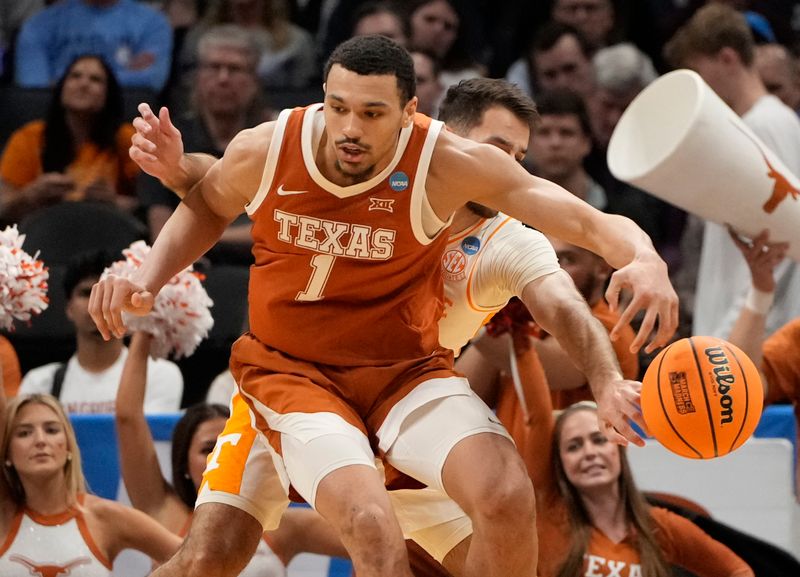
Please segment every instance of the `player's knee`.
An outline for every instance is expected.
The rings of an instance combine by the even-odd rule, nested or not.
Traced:
[[[185,577],[231,577],[239,574],[247,564],[254,553],[258,543],[258,538],[254,545],[247,539],[243,538],[234,531],[218,531],[211,535],[203,534],[198,538],[197,532],[189,536],[178,553],[177,558],[183,571],[181,575]]]
[[[396,522],[391,511],[377,504],[369,503],[364,503],[350,509],[342,529],[344,535],[349,536],[359,542],[371,541],[375,543],[387,540],[390,534],[392,524]]]
[[[473,505],[473,522],[479,521],[481,518],[493,523],[513,524],[519,528],[535,521],[535,500],[533,487],[527,475],[509,474],[495,476],[482,483]]]

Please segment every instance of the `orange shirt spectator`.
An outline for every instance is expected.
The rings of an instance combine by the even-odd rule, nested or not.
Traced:
[[[0,370],[2,373],[2,383],[7,399],[16,395],[21,379],[21,371],[19,361],[16,352],[8,339],[0,334]]]
[[[74,179],[74,188],[64,196],[64,200],[84,200],[86,196],[86,188],[100,180],[104,180],[113,188],[123,194],[130,195],[134,193],[134,181],[139,172],[138,166],[127,155],[135,129],[128,123],[121,125],[117,131],[114,150],[103,150],[91,141],[84,142],[77,150],[73,162],[67,167],[66,174]],[[44,147],[45,124],[43,120],[36,120],[25,125],[12,134],[0,159],[0,176],[8,184],[18,189],[25,187],[44,173],[40,153]]]

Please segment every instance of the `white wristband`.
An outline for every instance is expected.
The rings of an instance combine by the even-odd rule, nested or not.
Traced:
[[[774,301],[775,292],[763,292],[751,286],[746,298],[745,305],[749,310],[758,314],[765,315],[768,313]]]

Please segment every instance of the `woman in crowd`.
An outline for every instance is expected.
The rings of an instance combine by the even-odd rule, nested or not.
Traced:
[[[121,550],[128,548],[139,550],[158,562],[164,562],[176,551],[180,543],[179,538],[139,511],[86,493],[79,451],[71,425],[58,401],[48,395],[19,396],[13,399],[7,407],[0,385],[0,429],[3,433],[0,455],[3,471],[0,482],[0,575],[7,577],[28,577],[32,575],[72,575],[76,577],[110,576],[114,559]]]
[[[645,575],[649,577],[669,577],[672,566],[679,566],[700,577],[750,577],[754,575],[749,566],[724,545],[714,540],[688,520],[663,509],[650,506],[635,485],[624,447],[610,442],[599,427],[596,406],[588,401],[572,405],[553,419],[550,391],[541,365],[524,327],[519,326],[512,339],[502,338],[502,342],[514,347],[518,381],[524,393],[527,416],[520,407],[512,381],[488,367],[479,343],[462,354],[457,365],[477,388],[488,388],[485,383],[502,382],[496,413],[509,430],[526,462],[537,493],[537,519],[540,553],[539,568],[541,577],[578,577],[584,575]]]
[[[86,54],[73,61],[55,87],[46,118],[28,123],[12,134],[0,160],[4,220],[14,222],[35,209],[66,200],[95,200],[111,202],[126,210],[133,210],[135,203],[135,180],[139,170],[127,153],[134,130],[132,125],[123,121],[123,102],[121,89],[110,68],[101,58]]]
[[[189,408],[175,427],[172,442],[172,485],[163,476],[143,410],[146,370],[152,337],[144,332],[135,332],[132,338],[118,393],[116,417],[122,477],[133,506],[148,514],[172,532],[183,536],[187,533],[208,457],[214,449],[217,437],[223,431],[229,411],[223,406],[203,404]],[[305,508],[289,508],[284,515],[278,529],[265,533],[250,563],[240,575],[245,576],[276,577],[286,575],[286,566],[296,554],[303,552],[345,556],[346,552],[327,523],[313,510]]]

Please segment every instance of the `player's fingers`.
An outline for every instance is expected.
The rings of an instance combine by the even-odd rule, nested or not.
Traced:
[[[180,132],[171,121],[171,117],[169,111],[167,107],[161,107],[159,114],[159,116],[161,123],[161,129],[163,133],[167,135],[172,137],[179,136]]]
[[[122,338],[125,333],[125,326],[122,317],[122,312],[130,293],[127,286],[127,281],[118,277],[113,281],[112,285],[114,289],[109,302],[108,311],[106,316],[113,334],[118,338]]]
[[[135,146],[131,146],[129,149],[129,154],[130,158],[140,165],[145,164],[152,163],[156,163],[158,159],[153,155],[143,151],[139,148]]]
[[[148,153],[153,154],[157,153],[157,148],[156,144],[144,136],[137,132],[133,136],[131,140],[132,145]]]
[[[675,315],[673,315],[673,300],[667,302],[661,302],[658,306],[654,317],[658,322],[658,330],[645,349],[645,353],[649,354],[668,343],[677,329],[677,320]]]
[[[137,109],[139,112],[142,119],[148,124],[149,124],[152,130],[159,130],[159,121],[158,117],[154,114],[149,104],[143,102],[138,105]]]
[[[614,427],[618,435],[622,436],[625,440],[625,445],[632,443],[640,447],[644,446],[644,441],[642,438],[626,420],[621,420],[615,424]]]
[[[142,117],[137,117],[133,119],[132,123],[137,132],[144,134],[147,134],[151,133],[152,129],[151,125],[144,120]]]
[[[103,295],[103,287],[102,283],[96,283],[91,290],[88,308],[90,315],[98,329],[104,340],[109,340],[111,336],[104,318],[102,309]]]
[[[148,312],[152,307],[154,303],[154,298],[151,292],[147,291],[134,292],[131,298],[131,304],[136,311],[144,312]]]
[[[609,305],[611,311],[616,311],[619,304],[619,297],[622,287],[622,275],[618,272],[613,273],[610,279],[608,287],[605,293],[605,298]]]

